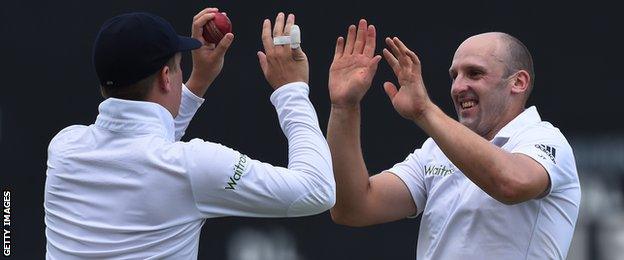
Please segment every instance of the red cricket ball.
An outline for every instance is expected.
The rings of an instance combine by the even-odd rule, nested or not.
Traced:
[[[228,33],[232,33],[232,25],[230,20],[227,16],[222,13],[214,13],[214,18],[204,25],[203,32],[203,37],[207,43],[211,43],[218,44],[223,37]]]

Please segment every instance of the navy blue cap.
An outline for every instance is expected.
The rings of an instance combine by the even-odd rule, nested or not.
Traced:
[[[201,47],[202,43],[195,39],[178,35],[170,23],[157,15],[141,12],[122,14],[114,17],[106,21],[101,28],[96,38],[93,51],[93,60],[98,77],[102,86],[113,87],[123,87],[137,82],[155,73],[164,66],[169,59],[178,52],[192,50]]]

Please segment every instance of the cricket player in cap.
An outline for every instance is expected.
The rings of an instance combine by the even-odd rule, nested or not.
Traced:
[[[217,44],[207,44],[202,37],[202,28],[219,9],[206,8],[193,17],[192,38],[177,35],[170,24],[162,18],[148,13],[131,13],[119,15],[105,22],[96,38],[93,54],[95,68],[105,100],[99,104],[99,113],[93,124],[69,126],[58,133],[49,143],[44,203],[48,259],[197,259],[200,229],[207,218],[230,216],[269,217],[294,217],[320,213],[332,207],[335,200],[335,186],[329,149],[320,129],[316,113],[308,97],[308,60],[296,40],[284,41],[284,36],[289,36],[295,21],[294,15],[278,14],[273,29],[268,19],[263,23],[262,40],[265,51],[258,53],[261,69],[273,90],[270,99],[276,110],[280,125],[288,141],[288,167],[280,167],[257,161],[240,152],[217,143],[196,139],[186,142],[180,140],[195,113],[204,101],[202,97],[222,69],[225,54],[235,37],[230,32]],[[183,83],[180,64],[181,52],[192,50],[193,70],[187,82]]]

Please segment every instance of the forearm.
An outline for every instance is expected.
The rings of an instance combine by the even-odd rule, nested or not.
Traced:
[[[335,183],[333,176],[331,157],[329,148],[321,130],[320,129],[316,112],[308,97],[309,90],[307,84],[299,82],[284,85],[276,90],[271,97],[271,102],[275,105],[281,127],[288,141],[289,158],[288,169],[294,171],[304,176],[306,181],[310,184],[311,196],[321,197],[325,198],[325,203],[333,205],[335,198]]]
[[[352,107],[332,107],[329,120],[327,134],[327,139],[331,152],[334,169],[334,177],[336,181],[337,189],[337,195],[336,204],[331,211],[333,218],[348,218],[348,214],[355,214],[363,208],[369,186],[369,177],[362,153],[360,139],[360,110],[359,105]]]
[[[520,182],[515,179],[522,177],[513,170],[521,168],[516,162],[512,154],[505,151],[494,145],[457,121],[449,117],[440,109],[433,104],[422,116],[414,120],[426,133],[434,139],[436,143],[444,153],[463,173],[467,177],[484,191],[494,198],[500,201],[506,201],[506,192],[515,189],[514,184]]]

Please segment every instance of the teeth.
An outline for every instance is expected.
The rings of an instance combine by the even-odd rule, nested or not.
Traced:
[[[469,108],[475,105],[475,102],[473,101],[466,101],[468,102],[463,102],[461,103],[461,107],[465,109],[465,108]]]

